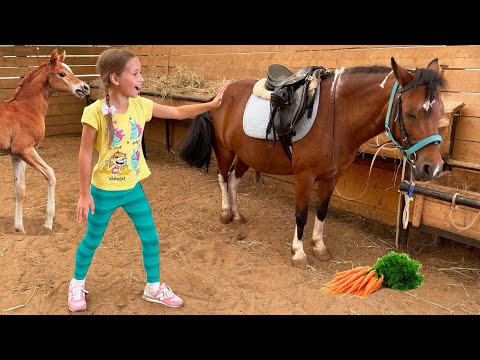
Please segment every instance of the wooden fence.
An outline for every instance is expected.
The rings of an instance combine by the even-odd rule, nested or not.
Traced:
[[[265,77],[267,67],[273,63],[280,63],[294,70],[309,65],[320,65],[330,69],[363,65],[390,65],[390,58],[394,57],[399,64],[408,68],[424,67],[434,58],[439,58],[443,74],[448,82],[448,90],[442,94],[444,101],[455,101],[465,103],[457,123],[454,141],[452,160],[466,164],[466,172],[480,168],[480,46],[438,46],[332,45],[147,45],[121,47],[131,50],[139,56],[143,66],[142,74],[148,76],[161,76],[182,66],[208,79],[257,79]],[[349,202],[334,193],[332,203],[347,210],[391,224],[395,224],[397,213],[399,176],[395,177],[396,165],[390,160],[380,159],[375,163],[365,196]],[[2,63],[0,67],[0,95],[4,100],[11,95],[20,79],[5,78],[22,76],[30,67],[38,65],[38,56],[49,56],[54,46],[34,47],[14,46],[0,48]],[[72,96],[58,95],[51,100],[46,123],[48,136],[64,134],[77,134],[81,131],[80,118],[85,103]],[[67,56],[66,60],[76,75],[87,80],[95,78],[94,65],[98,56],[106,47],[100,46],[59,47],[59,51],[66,49]],[[359,156],[338,183],[338,189],[344,196],[353,197],[360,194],[365,187],[370,161]],[[160,145],[167,145],[165,120],[153,119],[144,131],[147,139]],[[169,120],[169,142],[174,150],[185,133],[189,123]],[[264,181],[274,183],[293,192],[293,176],[271,176],[263,175]],[[175,105],[187,102],[154,98],[155,101]],[[93,90],[93,97],[100,95]]]

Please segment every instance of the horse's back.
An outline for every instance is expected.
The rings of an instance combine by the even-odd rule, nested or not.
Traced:
[[[215,151],[218,159],[220,151],[228,151],[235,154],[245,163],[249,166],[259,171],[270,174],[288,175],[293,173],[292,166],[279,141],[273,146],[264,139],[260,139],[252,138],[246,135],[243,129],[243,117],[246,105],[253,91],[253,87],[258,80],[240,80],[230,84],[225,91],[223,97],[221,106],[217,109],[212,111],[212,122],[215,134]]]

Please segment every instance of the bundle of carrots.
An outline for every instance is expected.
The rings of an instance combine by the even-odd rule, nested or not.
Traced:
[[[369,266],[361,266],[338,273],[334,276],[333,280],[325,284],[321,289],[334,294],[339,294],[346,293],[362,297],[366,297],[375,291],[381,288],[384,278],[383,276],[377,277],[377,271]]]

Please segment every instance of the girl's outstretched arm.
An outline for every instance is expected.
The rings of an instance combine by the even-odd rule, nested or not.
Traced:
[[[223,94],[229,83],[223,85],[214,99],[210,102],[197,104],[177,106],[170,106],[154,103],[153,108],[153,117],[165,119],[173,119],[180,120],[189,118],[193,118],[202,113],[219,107],[221,105],[222,101]]]

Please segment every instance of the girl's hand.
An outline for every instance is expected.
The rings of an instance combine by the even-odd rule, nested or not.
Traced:
[[[77,223],[81,223],[83,219],[84,220],[87,220],[88,214],[89,209],[92,215],[93,213],[94,215],[94,210],[95,208],[93,199],[91,195],[86,196],[80,196],[79,200],[77,204]]]
[[[228,87],[229,83],[225,83],[219,91],[215,98],[212,101],[214,108],[218,108],[221,104],[222,102],[223,94],[226,88]]]

